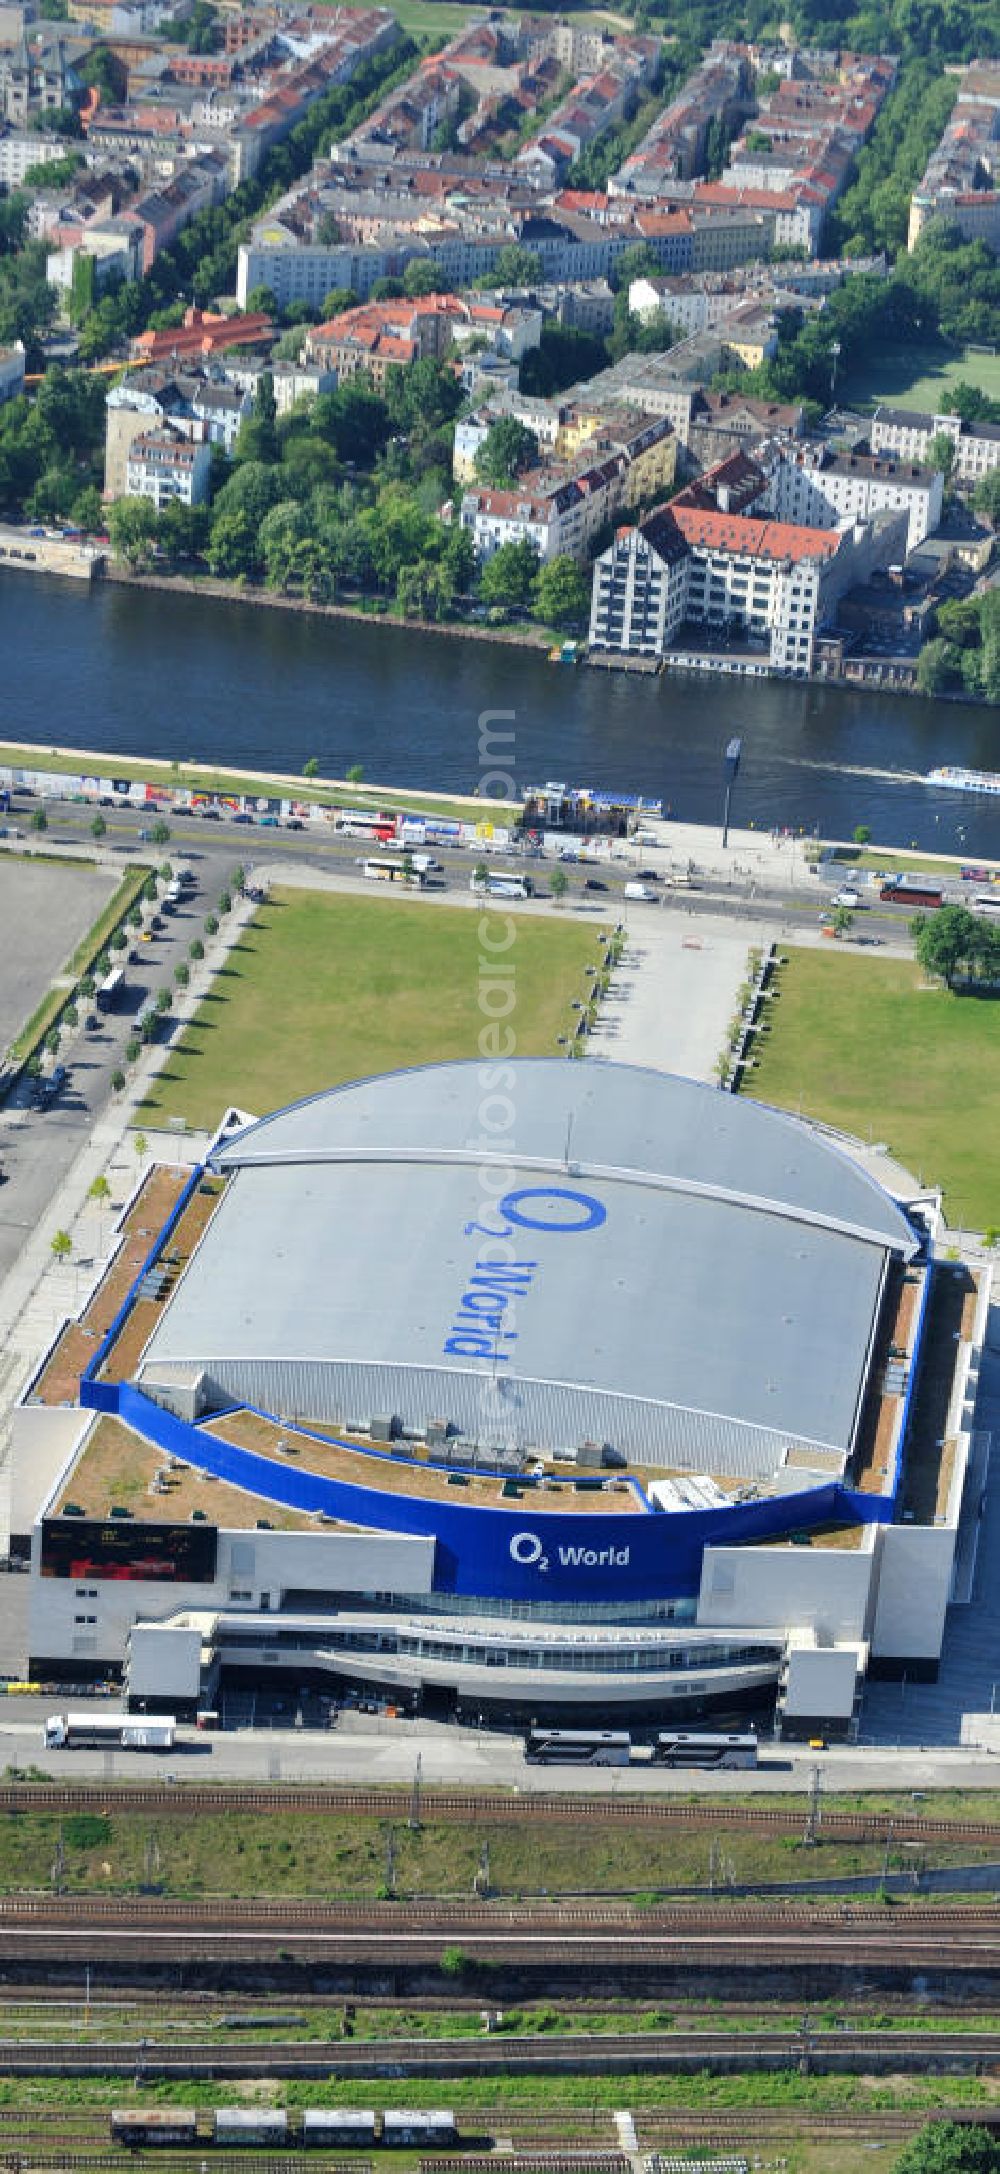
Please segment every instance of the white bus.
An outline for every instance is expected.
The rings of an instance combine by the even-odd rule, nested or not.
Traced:
[[[530,877],[518,873],[502,871],[489,871],[484,879],[473,875],[470,881],[470,889],[474,892],[489,896],[527,899],[533,895],[533,884]]]
[[[96,994],[97,1009],[102,1013],[108,1013],[114,1009],[123,992],[125,981],[124,968],[116,967],[107,974],[98,987]]]
[[[973,911],[984,914],[1000,916],[1000,884],[992,892],[981,892],[974,895],[971,901],[971,907]]]
[[[366,879],[422,888],[424,881],[424,874],[409,858],[385,855],[378,858],[365,859],[363,863],[363,874]]]

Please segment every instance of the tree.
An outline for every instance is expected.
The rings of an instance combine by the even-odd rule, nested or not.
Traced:
[[[231,894],[227,891],[223,891],[220,896],[219,901],[219,907],[220,913],[224,915],[229,913],[232,908],[232,899]]]
[[[98,841],[106,835],[107,825],[105,819],[101,814],[97,814],[93,819],[90,826],[92,836]]]
[[[510,243],[503,246],[498,254],[493,272],[485,283],[502,287],[533,287],[543,279],[543,266],[540,254],[518,243]]]
[[[205,949],[203,941],[199,938],[194,938],[189,945],[189,956],[193,961],[198,962],[204,959],[205,953]]]
[[[402,280],[402,289],[406,297],[415,299],[437,293],[450,292],[450,283],[432,262],[421,258],[413,258],[405,267]]]
[[[79,1012],[75,1003],[71,1002],[64,1008],[62,1016],[62,1024],[70,1030],[75,1029],[79,1023]]]
[[[302,768],[303,777],[311,781],[317,777],[319,772],[319,760],[314,756],[307,759]]]
[[[349,767],[346,774],[347,782],[354,786],[358,786],[363,782],[364,774],[363,765],[356,763]]]
[[[138,1036],[132,1034],[126,1044],[125,1055],[128,1064],[133,1065],[137,1063],[141,1053],[142,1043]]]
[[[40,807],[33,811],[31,818],[31,829],[39,834],[48,830],[48,819],[44,808]]]
[[[926,457],[928,464],[940,471],[947,482],[951,477],[954,465],[956,451],[954,442],[947,432],[939,432],[932,437],[928,445]]]
[[[532,546],[524,540],[501,545],[487,561],[480,576],[479,593],[485,604],[507,610],[527,608],[532,602],[538,569],[537,556]]]
[[[1000,2140],[986,2127],[945,2122],[932,2122],[912,2138],[896,2162],[894,2174],[1000,2174]]]
[[[215,914],[211,913],[206,917],[204,925],[206,934],[210,937],[214,936],[218,932],[219,926],[219,921]]]
[[[476,478],[482,483],[499,488],[509,487],[523,471],[538,462],[539,443],[536,435],[515,417],[500,417],[491,427],[475,455]]]
[[[184,989],[190,984],[190,968],[186,962],[180,961],[174,969],[174,979],[179,988]]]
[[[833,917],[833,924],[834,932],[837,937],[842,938],[848,935],[853,925],[853,914],[850,908],[844,906],[840,906],[835,909]]]
[[[985,919],[962,905],[947,905],[929,914],[918,914],[912,920],[911,929],[917,960],[923,972],[943,980],[951,990],[960,978],[975,982],[991,982],[1000,976],[1000,932]]]
[[[114,1093],[119,1094],[123,1091],[126,1085],[126,1076],[124,1072],[121,1068],[115,1068],[111,1075],[111,1086]]]
[[[51,1251],[58,1264],[68,1263],[72,1256],[73,1248],[73,1242],[69,1233],[62,1228],[55,1233],[50,1242]]]
[[[545,624],[560,628],[580,627],[589,615],[591,584],[586,574],[569,555],[561,555],[539,568],[535,614]]]
[[[862,847],[869,844],[872,834],[870,826],[862,823],[854,827],[852,835],[854,844]]]
[[[996,468],[980,480],[974,493],[973,502],[975,509],[991,522],[994,527],[1000,527],[1000,468]]]
[[[167,822],[161,818],[156,821],[150,831],[151,842],[159,846],[167,844],[170,838],[170,828]]]
[[[54,1056],[58,1052],[60,1037],[58,1027],[53,1026],[46,1033],[44,1040],[44,1047],[47,1053]]]
[[[924,644],[917,661],[916,676],[917,689],[922,693],[936,696],[952,683],[952,673],[950,645],[942,639],[934,639]]]
[[[172,999],[170,990],[162,987],[156,994],[154,1001],[156,1013],[164,1017],[170,1010]]]
[[[105,1175],[101,1174],[94,1178],[88,1189],[88,1197],[103,1209],[111,1198],[111,1190],[109,1182]]]
[[[551,896],[560,904],[568,890],[568,879],[564,869],[557,866],[552,872],[549,885]]]
[[[114,554],[136,570],[152,564],[158,525],[156,512],[150,501],[142,498],[125,497],[116,501],[110,508],[108,514],[108,530]]]
[[[136,1157],[141,1165],[148,1153],[148,1141],[143,1131],[137,1130],[133,1139],[133,1146]]]

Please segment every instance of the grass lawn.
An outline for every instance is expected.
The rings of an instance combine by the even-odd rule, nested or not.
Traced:
[[[949,1222],[981,1230],[1000,1223],[1000,1005],[926,985],[915,961],[863,958],[839,948],[824,953],[791,949],[780,975],[772,1032],[760,1038],[760,1060],[752,1075],[753,1097],[826,1121],[862,1137],[885,1141],[893,1155],[925,1182],[942,1185]]]
[[[394,1823],[396,1875],[401,1896],[469,1896],[484,1842],[489,1842],[492,1889],[506,1903],[567,1893],[632,1896],[640,1910],[671,1888],[707,1886],[711,1839],[697,1821],[653,1830],[640,1821],[604,1818],[598,1805],[586,1826],[558,1820],[435,1822],[430,1799],[419,1833],[405,1826],[406,1798],[401,1792],[400,1816]],[[355,1900],[376,1898],[385,1879],[387,1822],[336,1809],[320,1817],[292,1811],[277,1815],[243,1812],[234,1789],[234,1807],[218,1814],[156,1816],[162,1892],[175,1896],[305,1896]],[[808,1849],[797,1835],[754,1831],[727,1831],[722,1845],[737,1881],[786,1883],[806,1879],[881,1875],[886,1850],[881,1833],[870,1841],[830,1838]],[[70,1892],[135,1892],[143,1880],[149,1818],[113,1810],[64,1818],[65,1885]],[[0,1892],[25,1890],[35,1884],[38,1864],[50,1862],[61,1822],[55,1815],[24,1811],[0,1824]],[[993,1860],[996,1843],[935,1840],[926,1846],[927,1863],[935,1867]],[[903,1845],[890,1852],[893,1871],[910,1863]],[[580,1984],[580,1997],[601,1999],[602,1988]]]
[[[993,355],[966,350],[957,354],[940,343],[895,345],[888,343],[870,356],[860,368],[846,373],[838,389],[841,401],[862,404],[893,403],[928,412],[938,412],[942,395],[961,380],[978,387],[991,398],[1000,398],[1000,353]]]
[[[214,1126],[230,1101],[262,1114],[325,1087],[399,1067],[475,1055],[483,1017],[478,1007],[479,913],[413,899],[359,898],[294,890],[276,893],[248,927],[189,1028],[181,1034],[139,1115],[140,1122],[159,1124],[181,1115],[193,1126]],[[520,915],[510,958],[515,976],[516,1008],[511,1017],[519,1054],[556,1054],[557,1036],[568,1029],[571,1001],[585,992],[584,967],[598,959],[597,931],[572,921]]]

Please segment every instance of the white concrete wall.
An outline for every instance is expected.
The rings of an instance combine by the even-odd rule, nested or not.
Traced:
[[[696,1621],[700,1627],[778,1628],[785,1625],[809,1628],[830,1639],[864,1639],[873,1564],[870,1540],[860,1549],[825,1549],[819,1546],[770,1548],[766,1546],[705,1549]]]
[[[789,1720],[811,1718],[830,1720],[849,1720],[852,1714],[860,1657],[859,1647],[840,1646],[835,1648],[802,1647],[790,1650],[783,1712]]]
[[[128,1688],[130,1699],[166,1698],[189,1699],[198,1697],[200,1684],[201,1631],[161,1625],[142,1625],[136,1627],[131,1640]]]
[[[883,1528],[871,1648],[872,1658],[937,1659],[940,1655],[946,1612],[951,1587],[956,1534],[954,1526],[929,1527],[903,1524]]]

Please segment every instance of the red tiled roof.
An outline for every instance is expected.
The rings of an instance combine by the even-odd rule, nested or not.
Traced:
[[[817,558],[828,559],[835,555],[840,543],[840,532],[805,527],[790,523],[691,508],[675,500],[671,508],[678,527],[689,544],[730,552],[736,555],[797,562]]]

